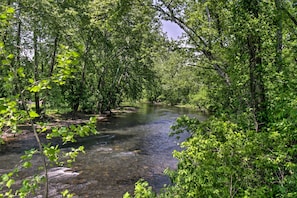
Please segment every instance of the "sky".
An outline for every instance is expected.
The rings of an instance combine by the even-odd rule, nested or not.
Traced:
[[[162,23],[162,27],[163,31],[167,34],[168,38],[175,40],[176,40],[182,35],[183,31],[178,25],[174,23],[169,21],[164,21],[163,19]]]

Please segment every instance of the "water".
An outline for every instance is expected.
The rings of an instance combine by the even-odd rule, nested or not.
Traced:
[[[80,155],[77,159],[72,168],[54,167],[49,170],[50,180],[50,197],[60,197],[60,192],[67,189],[78,197],[87,197],[114,198],[121,197],[126,192],[133,192],[135,182],[142,178],[148,181],[155,191],[159,191],[164,185],[170,183],[169,178],[163,174],[164,169],[168,167],[174,169],[177,162],[172,156],[172,150],[179,149],[177,140],[173,137],[169,137],[170,127],[179,115],[191,114],[190,110],[179,108],[173,108],[163,106],[143,105],[138,112],[120,115],[113,119],[109,122],[99,123],[98,127],[101,134],[97,136],[82,139],[77,143],[86,147],[86,154]],[[20,153],[16,152],[11,152],[0,155],[0,173],[12,168],[10,164],[16,164],[19,160]],[[23,177],[28,176],[37,170],[32,169],[22,174]],[[34,162],[36,163],[40,162],[38,158]],[[62,148],[66,150],[69,148]]]

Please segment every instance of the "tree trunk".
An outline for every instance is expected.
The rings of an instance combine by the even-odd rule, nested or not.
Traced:
[[[275,0],[276,12],[276,27],[277,25],[276,39],[277,43],[276,44],[276,56],[275,61],[276,67],[279,73],[282,69],[282,52],[283,38],[283,34],[282,17],[282,9],[281,0]]]
[[[260,131],[266,126],[267,122],[267,104],[265,94],[265,90],[263,78],[263,73],[261,53],[261,39],[259,35],[258,35],[256,31],[250,30],[247,36],[247,42],[249,57],[249,67],[250,87],[251,105],[254,117],[254,123],[256,131]],[[258,18],[259,16],[259,8],[258,1],[251,1],[247,0],[246,4],[247,6],[247,12],[252,13],[253,17]]]
[[[17,12],[16,15],[18,21],[17,25],[17,29],[16,48],[16,57],[15,61],[12,65],[14,72],[15,70],[15,74],[17,77],[17,71],[20,66],[21,66],[21,62],[20,58],[21,54],[21,33],[22,29],[21,14],[22,9],[21,7],[21,3],[19,3],[18,6],[19,7]],[[12,94],[14,95],[18,94],[18,86],[20,86],[17,81],[13,90],[14,93]]]
[[[37,82],[39,77],[38,74],[38,49],[37,38],[37,34],[36,30],[37,32],[36,28],[33,33],[33,37],[34,51],[34,79],[35,83]],[[40,104],[40,100],[39,93],[37,92],[34,93],[35,103],[35,109],[38,114],[42,113],[41,112]]]
[[[59,39],[58,32],[57,34],[54,41],[54,48],[52,57],[50,66],[49,77],[51,77],[54,70],[54,68],[56,61],[56,57],[58,45],[58,41]]]

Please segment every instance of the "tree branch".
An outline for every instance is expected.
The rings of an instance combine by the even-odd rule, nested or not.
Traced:
[[[169,20],[175,23],[188,35],[190,39],[194,44],[197,50],[201,51],[210,61],[215,60],[215,59],[212,53],[209,49],[209,47],[202,37],[197,34],[194,29],[190,27],[181,19],[175,16],[173,9],[162,0],[159,1],[162,2],[162,5],[152,5],[154,9],[155,9],[160,12],[165,16],[169,18]],[[212,65],[217,72],[225,81],[228,86],[230,86],[231,82],[229,76],[219,64],[216,63]],[[161,7],[164,6],[168,11],[165,10]],[[198,40],[195,39],[198,38]]]
[[[297,21],[295,17],[286,9],[284,7],[280,8],[285,12],[296,26],[297,26]]]

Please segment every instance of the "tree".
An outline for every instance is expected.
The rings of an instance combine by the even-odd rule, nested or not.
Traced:
[[[172,180],[172,184],[156,197],[282,197],[296,197],[296,186],[294,181],[296,177],[296,140],[296,103],[295,94],[296,90],[292,89],[296,84],[295,40],[296,21],[294,15],[296,9],[292,1],[247,1],[243,0],[225,1],[165,1],[161,0],[152,5],[166,19],[177,23],[185,32],[184,38],[186,42],[183,47],[190,45],[197,56],[196,61],[196,66],[210,66],[216,71],[200,77],[207,88],[207,96],[211,98],[215,111],[210,118],[203,122],[186,117],[178,118],[177,123],[173,127],[173,135],[186,131],[190,133],[190,137],[182,143],[182,151],[175,151],[174,155],[179,161],[177,170],[165,170]],[[146,183],[138,183],[137,189],[144,188],[143,192],[151,195],[151,190]],[[135,191],[135,198],[141,193]]]
[[[158,10],[164,20],[169,20],[179,25],[185,31],[185,42],[184,46],[191,46],[192,53],[196,55],[196,64],[198,68],[201,63],[208,68],[208,64],[218,75],[216,78],[215,73],[210,73],[210,81],[206,82],[207,86],[211,83],[217,87],[210,94],[214,99],[214,109],[228,113],[239,113],[250,110],[250,118],[254,121],[254,126],[258,131],[263,125],[264,129],[268,121],[267,114],[267,104],[264,77],[264,70],[262,57],[263,53],[270,52],[270,48],[263,47],[263,39],[268,39],[266,43],[272,42],[272,39],[266,37],[268,31],[277,31],[267,26],[267,23],[274,27],[274,17],[269,17],[272,13],[265,8],[263,4],[273,10],[274,9],[271,3],[256,2],[253,4],[243,1],[203,1],[199,2],[183,1],[164,1],[162,0],[151,6]],[[264,28],[268,28],[266,32],[259,29],[262,24]],[[263,20],[266,16],[269,20]],[[225,82],[224,86],[221,82]]]
[[[154,44],[158,38],[158,30],[159,26],[154,24],[156,15],[151,8],[143,6],[136,1],[134,3],[126,1],[108,1],[100,3],[95,1],[90,4],[91,8],[90,12],[91,14],[92,27],[99,28],[101,31],[104,39],[102,57],[102,61],[98,70],[98,89],[100,99],[98,102],[98,107],[100,111],[109,110],[120,102],[120,98],[124,98],[139,99],[143,92],[144,87],[153,82],[154,74],[152,71],[152,58],[151,56],[154,52]]]
[[[21,15],[27,11],[25,4],[15,3],[14,6],[17,6],[18,12],[14,14],[15,9],[10,6],[5,6],[1,5],[1,13],[0,17],[1,23],[1,39],[0,43],[1,51],[1,57],[0,68],[4,70],[0,73],[0,78],[3,83],[4,88],[0,96],[0,132],[1,138],[3,133],[19,133],[18,125],[26,123],[30,125],[33,134],[37,142],[39,147],[25,152],[22,158],[20,166],[12,171],[1,175],[0,180],[0,197],[6,196],[11,197],[15,196],[20,197],[25,197],[30,196],[36,191],[38,186],[44,181],[44,190],[43,197],[48,197],[48,178],[47,171],[50,163],[55,164],[64,165],[63,160],[60,160],[58,154],[61,151],[58,145],[55,146],[50,143],[46,145],[42,143],[39,137],[40,133],[47,131],[45,125],[36,122],[36,118],[40,117],[37,107],[33,108],[27,103],[26,95],[33,94],[38,97],[41,91],[50,89],[49,84],[62,84],[66,79],[71,78],[71,72],[67,71],[75,58],[76,53],[69,51],[59,55],[57,66],[59,69],[53,76],[40,80],[36,72],[33,79],[30,70],[33,69],[38,73],[39,65],[38,33],[37,28],[32,31],[33,35],[33,45],[34,53],[33,57],[34,61],[34,67],[25,67],[24,63],[27,57],[23,54],[27,50],[30,43],[26,43],[26,39],[31,39],[26,36],[22,38],[28,30],[23,28],[22,23],[31,22],[33,21],[25,21],[25,15]],[[46,135],[48,139],[55,137],[61,137],[64,143],[71,141],[75,141],[74,136],[83,136],[97,133],[95,126],[95,119],[91,119],[85,126],[71,126],[71,128],[55,128]],[[18,190],[14,186],[19,170],[32,167],[31,158],[38,153],[42,160],[42,167],[44,172],[44,176],[40,175],[35,175],[30,179],[25,179],[21,182],[21,186]],[[78,154],[84,150],[82,146],[68,153],[64,153],[64,157],[68,158],[67,164],[73,162]],[[16,37],[16,42],[9,40],[8,36],[8,32],[15,28],[17,30]],[[14,26],[14,16],[17,20],[16,26]],[[17,46],[11,45],[16,43]],[[12,88],[11,92],[8,88]],[[37,125],[41,126],[38,129]]]

